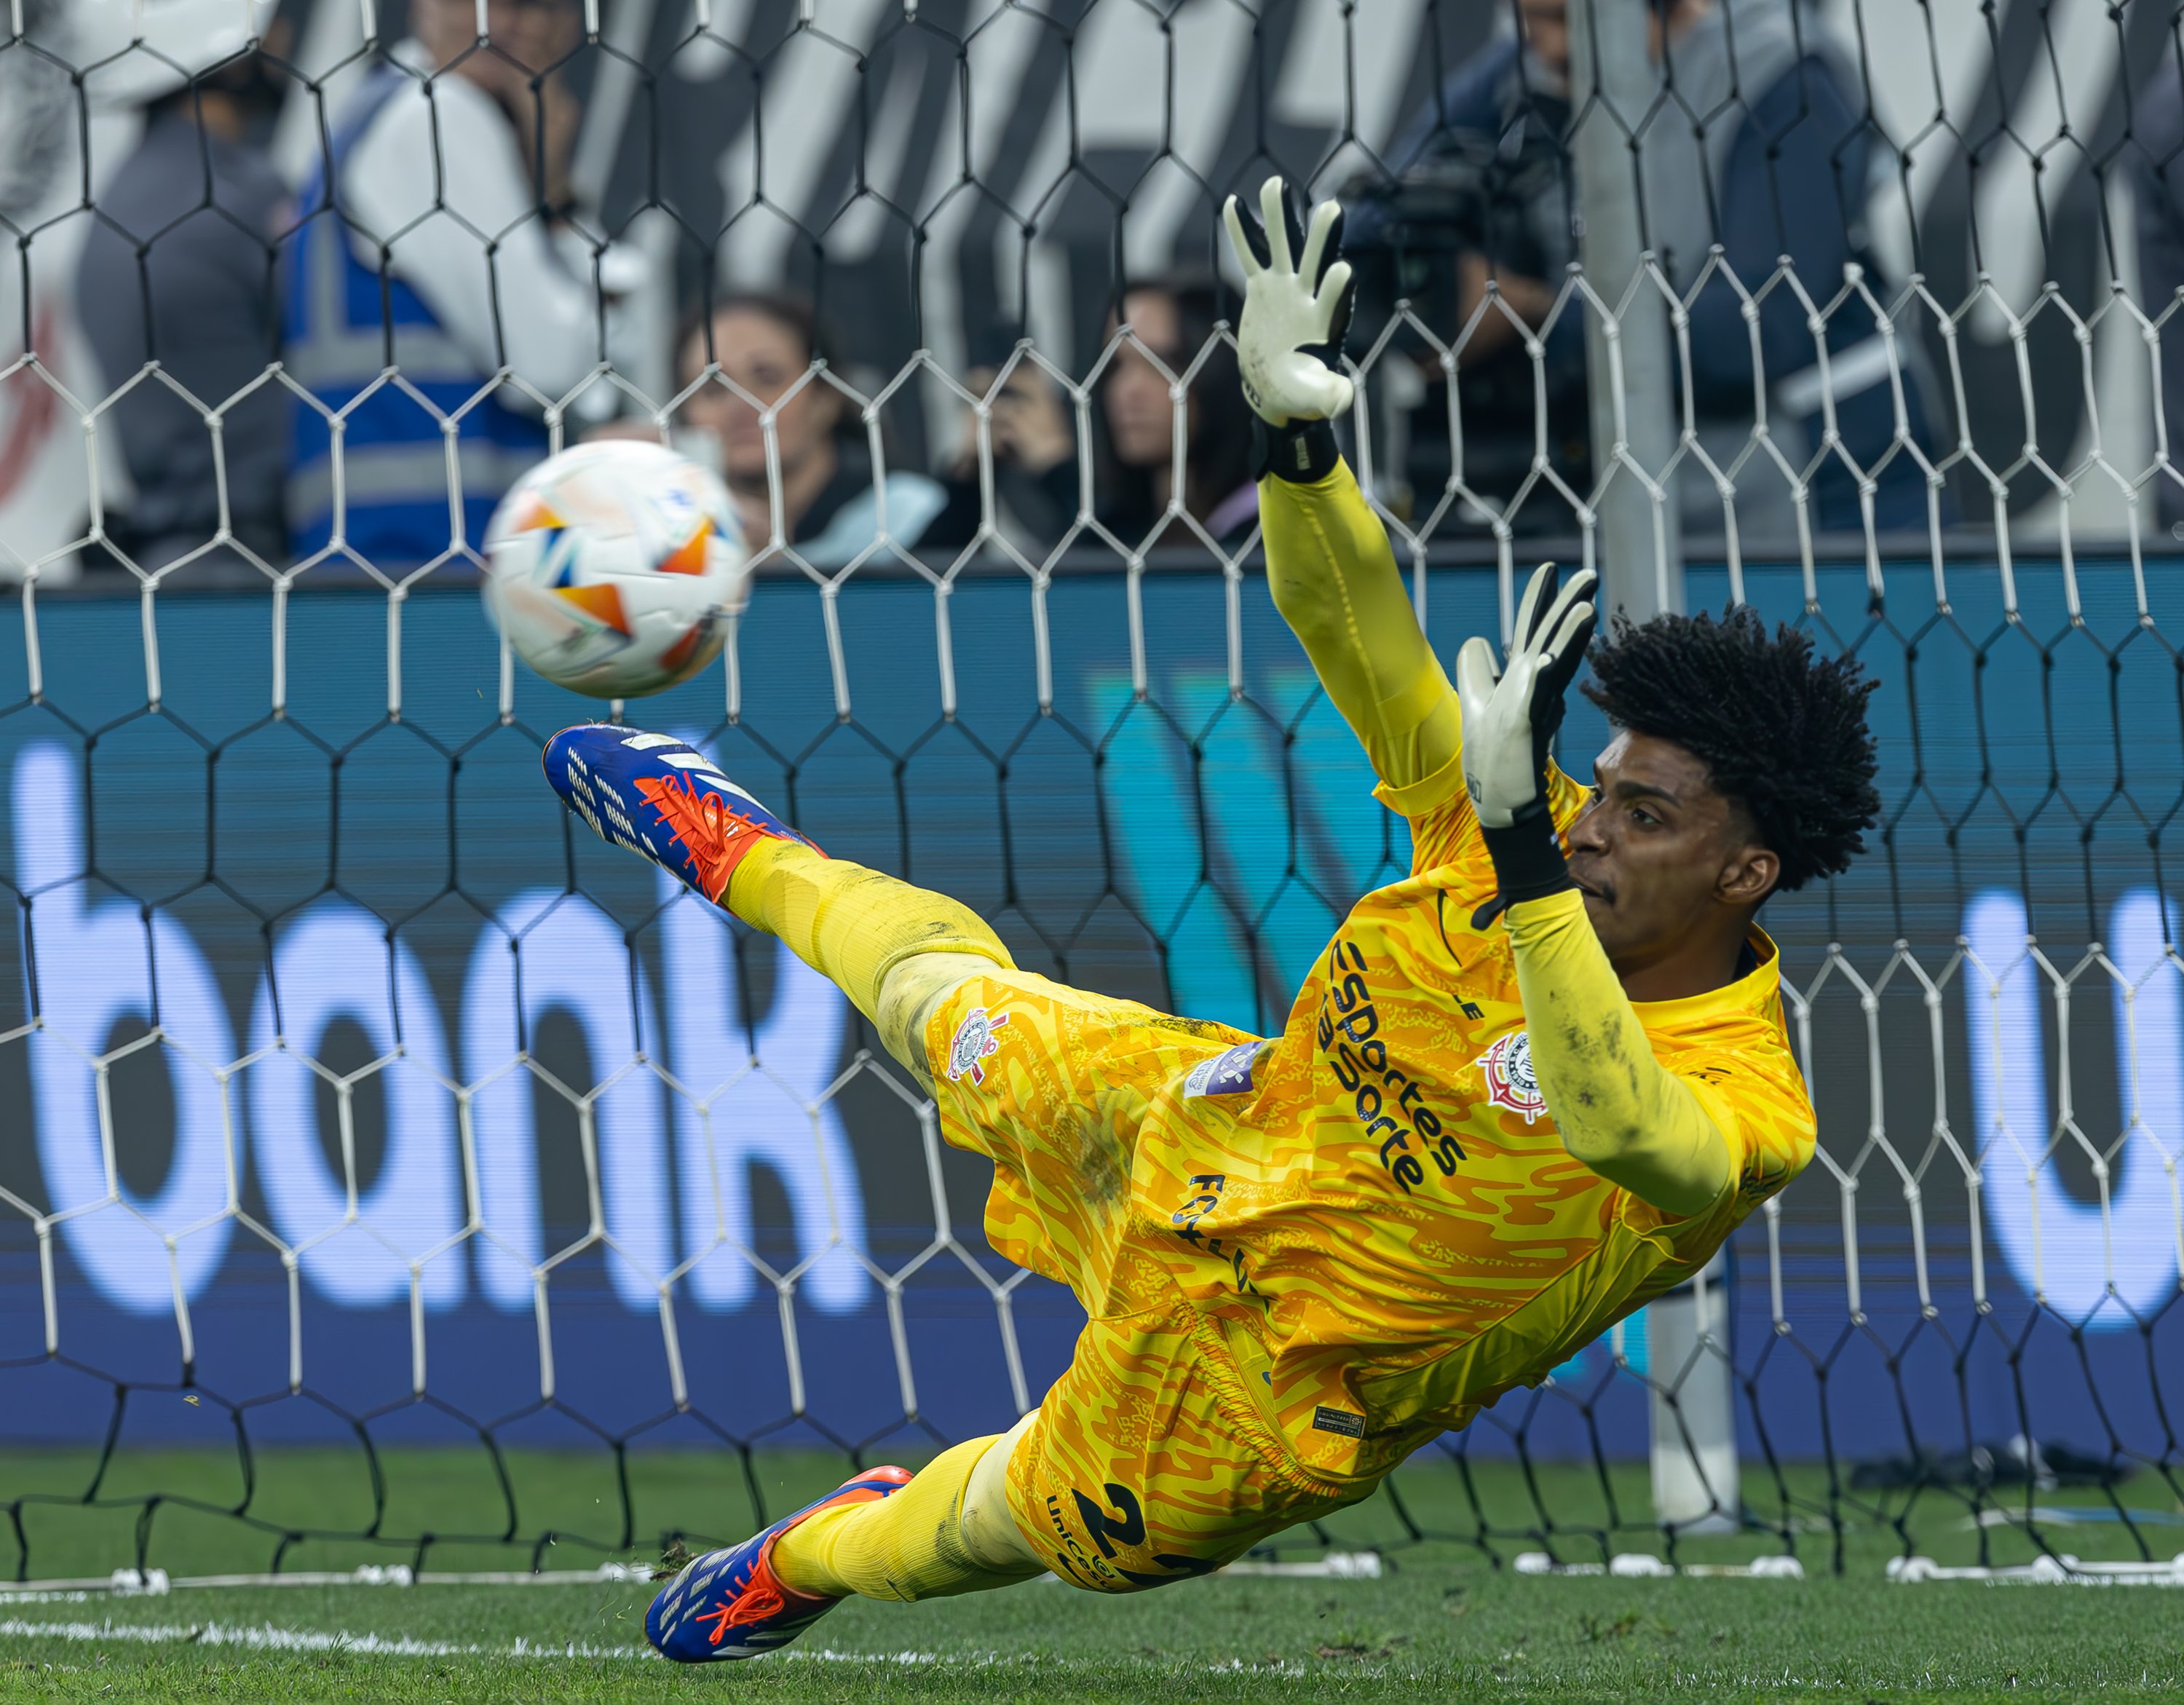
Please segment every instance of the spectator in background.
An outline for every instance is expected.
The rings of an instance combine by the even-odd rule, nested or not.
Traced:
[[[1100,382],[1100,412],[1107,440],[1097,492],[1096,519],[1127,548],[1188,545],[1195,537],[1178,518],[1165,520],[1173,499],[1218,543],[1232,546],[1248,538],[1257,521],[1250,412],[1243,397],[1233,345],[1217,342],[1190,382],[1187,393],[1184,492],[1173,492],[1175,412],[1168,378],[1143,352],[1149,351],[1179,378],[1213,337],[1221,315],[1219,297],[1212,281],[1186,277],[1128,286],[1120,315],[1144,350],[1127,341],[1117,348]]]
[[[247,557],[276,565],[287,556],[282,493],[288,450],[286,391],[270,382],[226,409],[217,441],[206,417],[264,375],[280,355],[275,245],[287,194],[265,149],[281,89],[268,58],[248,52],[212,66],[149,105],[142,140],[103,187],[75,275],[77,313],[109,393],[155,360],[187,398],[159,377],[148,377],[116,400],[104,419],[117,435],[131,488],[125,507],[108,507],[104,526],[114,550],[143,571],[158,570],[203,549],[219,532],[222,491],[214,447],[219,444],[231,538]],[[179,572],[192,578],[239,564],[223,552],[220,564],[202,556]]]
[[[921,473],[891,469],[876,488],[866,437],[854,404],[817,374],[797,389],[815,360],[832,364],[831,347],[808,301],[785,293],[743,293],[723,298],[682,343],[677,384],[686,387],[716,362],[722,376],[756,400],[756,406],[717,380],[709,379],[684,403],[677,447],[718,466],[737,504],[753,552],[764,551],[774,536],[773,493],[761,409],[772,407],[778,472],[781,538],[812,566],[829,571],[846,566],[878,538],[883,496],[889,537],[906,550],[919,544],[948,500],[939,482]]]
[[[1646,115],[1639,160],[1648,238],[1677,290],[1689,296],[1719,241],[1728,268],[1756,295],[1786,255],[1812,298],[1825,305],[1842,288],[1847,264],[1861,264],[1875,295],[1886,304],[1895,293],[1862,245],[1871,136],[1858,115],[1855,72],[1838,64],[1817,20],[1799,0],[1660,0],[1654,36],[1674,81],[1676,101]],[[1890,354],[1869,310],[1854,298],[1836,308],[1825,332],[1830,371],[1824,381],[1805,309],[1794,292],[1778,287],[1759,307],[1760,359],[1769,391],[1769,425],[1792,466],[1802,468],[1822,442],[1824,391],[1830,393],[1842,449],[1870,473],[1886,454],[1896,434]],[[1400,181],[1415,181],[1465,151],[1515,158],[1536,133],[1568,121],[1569,59],[1567,0],[1518,0],[1521,34],[1494,43],[1454,75],[1432,111],[1420,116],[1390,153]],[[1490,273],[1521,319],[1538,326],[1561,282],[1555,274],[1577,252],[1569,237],[1570,187],[1561,171],[1494,176],[1483,170],[1481,194],[1520,197],[1520,216],[1482,219],[1485,229],[1525,234],[1540,270],[1505,248],[1474,250],[1457,257],[1458,312],[1476,304]],[[1691,302],[1691,346],[1696,425],[1702,443],[1724,467],[1742,450],[1755,425],[1751,343],[1737,291],[1717,274]],[[1787,537],[1794,523],[1786,482],[1763,454],[1748,460],[1737,484],[1740,524]],[[1925,525],[1927,481],[1912,457],[1899,454],[1877,474],[1874,522],[1882,529]],[[1856,476],[1833,455],[1812,474],[1814,520],[1825,529],[1863,526]],[[1582,315],[1568,313],[1547,345],[1550,387],[1584,362]],[[1513,328],[1490,317],[1468,359],[1529,365]],[[1721,517],[1712,482],[1694,466],[1683,486],[1687,518],[1702,527]],[[1930,443],[1919,385],[1909,370],[1902,375],[1911,435]],[[1915,359],[1914,338],[1898,333],[1897,364]],[[1685,111],[1701,115],[1696,137]]]
[[[1531,475],[1540,407],[1546,409],[1546,451],[1554,471],[1581,492],[1592,483],[1583,311],[1566,311],[1543,340],[1540,394],[1520,326],[1543,326],[1577,252],[1566,147],[1571,118],[1564,0],[1520,0],[1515,31],[1494,42],[1456,69],[1432,102],[1403,128],[1387,153],[1395,181],[1357,185],[1346,194],[1346,249],[1357,272],[1359,326],[1376,329],[1386,323],[1400,298],[1445,338],[1471,329],[1457,358],[1466,483],[1472,492],[1507,501]],[[1427,392],[1391,440],[1408,439],[1407,476],[1429,509],[1451,471],[1446,382],[1435,348],[1405,331],[1390,349],[1412,358]],[[1519,526],[1550,529],[1568,524],[1568,510],[1535,500],[1518,512]],[[1480,313],[1490,281],[1504,305]]]
[[[965,376],[965,387],[989,401],[989,432],[994,473],[993,503],[994,531],[1028,558],[1039,559],[1066,536],[1078,517],[1080,494],[1077,439],[1062,393],[1042,369],[1028,359],[1018,362],[997,393],[994,388],[1001,364],[976,366]],[[922,542],[931,549],[959,549],[976,537],[984,510],[975,418],[967,421],[961,446],[944,481],[949,501]]]
[[[448,550],[453,532],[442,417],[454,417],[504,364],[517,383],[501,383],[461,415],[458,437],[464,536],[474,550],[498,497],[549,445],[537,398],[567,395],[602,357],[592,248],[560,222],[578,110],[559,70],[582,38],[580,0],[490,0],[486,14],[490,46],[477,45],[476,0],[411,0],[410,34],[332,118],[332,145],[302,192],[304,221],[291,244],[285,313],[291,371],[327,410],[340,410],[376,384],[389,358],[424,403],[387,384],[349,411],[343,432],[347,545],[370,563],[402,567],[431,560]],[[298,555],[326,548],[335,523],[331,433],[319,410],[299,407],[288,495]],[[616,359],[619,318],[612,298],[606,303],[607,359]],[[627,260],[612,249],[597,258],[604,277]]]

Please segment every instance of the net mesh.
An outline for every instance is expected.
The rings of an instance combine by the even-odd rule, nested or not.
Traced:
[[[831,850],[959,895],[992,919],[1026,968],[1263,1032],[1352,896],[1405,869],[1407,847],[1263,590],[1217,214],[1270,170],[1346,200],[1360,287],[1346,448],[1387,522],[1436,649],[1508,627],[1518,569],[1556,554],[1800,624],[1876,673],[1884,826],[1848,875],[1769,904],[1792,1033],[1821,1117],[1814,1163],[1736,1238],[1707,1331],[1686,1344],[1641,1315],[1397,1477],[1356,1530],[1387,1548],[1430,1538],[1573,1560],[1694,1542],[1647,1493],[1648,1429],[1684,1449],[1683,1401],[1727,1373],[1743,1450],[1741,1481],[1708,1489],[1747,1552],[2164,1556],[2184,1486],[2175,1423],[2184,1002],[2167,848],[2184,785],[2175,543],[2184,496],[2164,419],[2177,368],[2184,91],[2170,3],[1669,4],[1641,99],[1569,87],[1552,11],[1408,0],[632,0],[581,5],[14,0],[0,53],[0,554],[19,617],[0,665],[10,984],[0,995],[0,1196],[8,1508],[19,1579],[62,1564],[620,1555],[680,1531],[735,1537],[779,1500],[771,1452],[860,1460],[1005,1427],[1067,1361],[1073,1306],[984,1247],[978,1173],[830,989],[569,827],[532,768],[542,737],[594,709],[521,671],[478,613],[482,522],[515,471],[581,437],[653,436],[727,469],[760,565],[724,665],[630,715],[694,738]],[[1643,258],[1626,277],[1585,270],[1585,206],[1635,208]],[[349,1490],[318,1504],[279,1483],[287,1459]],[[1575,770],[1602,730],[1582,709],[1564,737]]]

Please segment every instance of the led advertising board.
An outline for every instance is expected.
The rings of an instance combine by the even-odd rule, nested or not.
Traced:
[[[11,1438],[85,1437],[106,1425],[116,1380],[248,1399],[260,1437],[325,1436],[368,1414],[418,1439],[531,1412],[538,1438],[866,1440],[917,1417],[950,1437],[999,1429],[1063,1366],[1078,1314],[1066,1294],[999,1263],[978,1233],[983,1163],[940,1147],[914,1089],[831,985],[566,818],[537,771],[540,741],[599,709],[517,671],[513,723],[497,718],[502,660],[472,589],[311,590],[184,596],[41,601],[34,701],[25,643],[1,655],[0,851],[10,974],[0,995],[0,1337]],[[1855,569],[1822,573],[1748,570],[1752,600],[1858,651],[1875,671],[1890,832],[1846,879],[1771,905],[1825,1156],[1736,1241],[1736,1354],[1774,1450],[1819,1455],[1825,1403],[1837,1451],[1875,1456],[1962,1435],[1961,1396],[1977,1437],[2156,1435],[2154,1350],[2174,1334],[2184,1035],[2170,900],[2149,837],[2183,775],[2170,660],[2137,634],[2129,570],[2079,565],[2083,623],[2072,626],[2059,570],[2018,565],[2024,621],[1896,622]],[[1352,895],[1402,871],[1408,844],[1258,582],[1182,573],[1059,577],[1038,606],[1022,580],[853,580],[831,603],[800,582],[765,583],[738,629],[733,725],[719,671],[627,714],[699,741],[829,850],[954,893],[992,918],[1024,967],[1264,1033]],[[1580,1444],[1569,1393],[1600,1390],[1642,1449],[1642,1388],[1613,1373],[1606,1342],[1481,1420],[1481,1440],[1528,1414],[1537,1447]],[[1495,576],[1451,568],[1430,577],[1428,627],[1441,654],[1501,620]],[[180,1441],[230,1424],[173,1400],[134,1404],[130,1426]],[[1999,572],[1965,569],[1949,588],[1958,612],[2003,608]],[[1596,712],[1573,708],[1564,751],[1580,777],[1604,734]],[[1907,610],[1931,585],[1916,566],[1890,571]],[[1695,573],[1692,600],[1720,604],[1724,577]]]

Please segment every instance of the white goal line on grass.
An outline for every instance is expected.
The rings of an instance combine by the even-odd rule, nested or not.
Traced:
[[[338,1650],[362,1654],[428,1658],[450,1657],[649,1658],[654,1655],[647,1647],[630,1646],[610,1646],[518,1639],[506,1645],[421,1641],[411,1637],[344,1630],[306,1630],[270,1624],[227,1625],[216,1623],[137,1624],[125,1623],[0,1619],[0,1637],[58,1639],[74,1643],[123,1641],[146,1644],[181,1643],[259,1651],[309,1652]]]
[[[607,1562],[591,1570],[417,1572],[406,1564],[362,1565],[351,1571],[305,1571],[174,1577],[163,1569],[118,1568],[107,1576],[42,1580],[0,1586],[0,1604],[88,1602],[94,1596],[159,1596],[185,1590],[348,1586],[549,1586],[651,1584],[655,1576],[650,1565]],[[1290,1562],[1240,1560],[1215,1573],[1246,1576],[1326,1580],[1378,1580],[1386,1568],[1379,1552],[1334,1552],[1317,1559]]]
[[[119,1641],[143,1645],[181,1644],[267,1652],[309,1653],[331,1651],[402,1658],[593,1658],[656,1660],[656,1654],[644,1645],[609,1646],[522,1638],[504,1644],[432,1641],[343,1630],[318,1630],[280,1627],[274,1624],[149,1624],[0,1619],[0,1638],[45,1638],[81,1644]],[[970,1661],[927,1652],[855,1652],[825,1648],[796,1648],[766,1655],[797,1661],[917,1665]],[[983,1653],[974,1662],[992,1662]]]
[[[0,1639],[44,1638],[84,1645],[117,1641],[146,1645],[180,1644],[264,1652],[308,1653],[332,1651],[399,1658],[482,1658],[568,1660],[591,1658],[655,1660],[655,1653],[640,1646],[612,1646],[518,1638],[507,1644],[437,1641],[347,1630],[304,1630],[263,1624],[231,1626],[214,1623],[143,1624],[0,1619]],[[825,1647],[792,1647],[762,1655],[775,1661],[909,1667],[932,1666],[978,1668],[1036,1665],[1049,1674],[1058,1661],[1044,1654],[1006,1655],[989,1652],[950,1654],[909,1649],[895,1652],[852,1652]],[[1203,1665],[1209,1673],[1246,1673],[1295,1680],[1308,1674],[1303,1664],[1289,1660],[1258,1664],[1234,1659]],[[1123,1654],[1125,1661],[1146,1662],[1137,1654]]]

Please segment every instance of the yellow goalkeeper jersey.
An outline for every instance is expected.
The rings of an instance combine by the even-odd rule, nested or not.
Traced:
[[[1468,798],[1460,789],[1412,821],[1412,874],[1360,900],[1304,981],[1281,1035],[1218,1055],[1156,1095],[1137,1142],[1131,1184],[1134,1252],[1156,1261],[1226,1341],[1247,1389],[1302,1468],[1323,1476],[1379,1476],[1435,1432],[1459,1427],[1513,1386],[1532,1384],[1619,1318],[1696,1273],[1748,1212],[1796,1176],[1813,1154],[1816,1122],[1784,1028],[1774,944],[1754,928],[1747,972],[1730,985],[1691,998],[1633,1006],[1658,1062],[1687,1084],[1729,1141],[1735,1173],[1706,1210],[1674,1222],[1565,1152],[1534,1077],[1509,937],[1502,922],[1475,916],[1495,896],[1496,880]],[[1563,829],[1585,803],[1583,789],[1557,771],[1552,803]]]
[[[1743,972],[1721,989],[1674,1001],[1630,1003],[1572,890],[1487,916],[1497,883],[1461,777],[1460,708],[1412,614],[1381,528],[1346,466],[1307,486],[1264,481],[1260,502],[1274,597],[1412,832],[1412,874],[1358,900],[1303,983],[1280,1035],[1263,1040],[1000,967],[960,984],[931,1011],[924,1040],[944,1135],[995,1164],[985,1229],[1004,1256],[1070,1285],[1090,1317],[1071,1363],[1010,1457],[1010,1502],[1020,1529],[1061,1575],[1100,1591],[1133,1591],[1217,1566],[1280,1529],[1354,1502],[1413,1450],[1521,1384],[1533,1384],[1624,1314],[1696,1273],[1747,1214],[1797,1174],[1813,1153],[1816,1123],[1783,1026],[1774,944],[1753,928]],[[1725,1148],[1719,1190],[1694,1213],[1673,1218],[1568,1155],[1546,1105],[1546,1080],[1588,1153],[1613,1144],[1615,1121],[1635,1118],[1685,1152]],[[1556,1002],[1535,1067],[1518,971]],[[1556,771],[1549,803],[1565,832],[1586,795]]]

